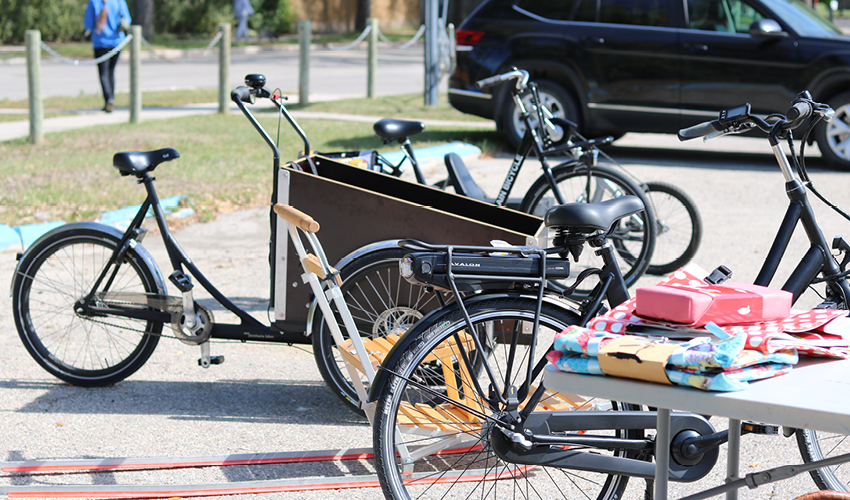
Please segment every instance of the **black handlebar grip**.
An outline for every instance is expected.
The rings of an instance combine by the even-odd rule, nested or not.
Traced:
[[[786,115],[786,119],[790,121],[802,120],[811,116],[813,109],[811,102],[807,101],[796,101],[788,111]]]
[[[716,121],[710,121],[708,122],[704,122],[678,131],[678,137],[680,141],[684,141],[700,137],[703,137],[709,134],[720,130]]]
[[[251,89],[244,86],[240,86],[232,90],[231,95],[231,100],[235,102],[242,101],[242,102],[251,103]]]

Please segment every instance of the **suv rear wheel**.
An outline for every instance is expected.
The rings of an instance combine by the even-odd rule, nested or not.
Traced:
[[[850,171],[850,92],[846,92],[828,100],[828,104],[835,110],[835,115],[831,121],[820,124],[815,132],[817,143],[823,157],[831,166],[843,170]]]
[[[578,109],[574,99],[565,89],[555,82],[548,80],[537,80],[531,79],[537,84],[540,100],[552,113],[555,117],[567,119],[574,122],[578,122]],[[501,128],[506,132],[508,140],[517,148],[525,131],[525,126],[520,119],[520,113],[509,91],[503,93],[505,101],[502,107],[501,120]],[[528,108],[530,96],[522,99]]]

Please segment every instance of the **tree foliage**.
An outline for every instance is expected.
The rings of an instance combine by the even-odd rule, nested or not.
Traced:
[[[79,41],[83,40],[83,17],[88,0],[0,0],[0,43],[23,43],[25,31],[29,29],[39,29],[44,42],[58,42]],[[213,36],[220,22],[233,22],[232,0],[152,0],[154,4],[154,24],[156,33],[188,38]],[[251,0],[256,13],[249,21],[249,27],[276,35],[294,32],[297,21],[294,10],[288,0]],[[135,12],[133,0],[127,0],[131,13]]]

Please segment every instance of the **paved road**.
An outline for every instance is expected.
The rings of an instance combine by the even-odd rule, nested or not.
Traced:
[[[32,361],[18,340],[10,314],[10,298],[2,293],[0,303],[0,389],[0,418],[6,431],[0,434],[0,460],[61,458],[179,456],[360,447],[371,445],[368,425],[342,408],[324,387],[308,348],[251,344],[214,344],[213,354],[225,354],[227,362],[206,370],[196,366],[197,348],[164,338],[151,360],[135,376],[113,387],[90,389],[66,386],[49,376]],[[664,180],[681,186],[698,202],[706,227],[703,244],[695,260],[708,269],[722,263],[732,268],[738,281],[751,281],[785,208],[784,185],[764,142],[740,138],[690,145],[691,149],[665,149],[671,138],[654,136],[627,136],[610,152],[644,180]],[[246,305],[261,319],[266,315],[268,223],[262,209],[227,214],[212,223],[196,224],[177,231],[176,236],[195,261],[227,295]],[[369,470],[369,463],[353,463],[211,468],[177,472],[110,473],[79,476],[1,477],[0,484],[29,484],[47,482],[73,482],[111,484],[158,482],[185,483],[289,477],[357,474]],[[743,440],[742,472],[751,472],[799,460],[793,439],[745,436]],[[741,499],[791,499],[816,488],[807,475],[794,480],[740,493]],[[812,162],[816,185],[841,205],[850,191],[850,175],[824,170],[816,158]],[[509,163],[509,157],[472,162],[470,169],[488,192],[495,192]],[[245,498],[306,499],[380,498],[378,489],[347,491],[267,494]],[[671,493],[677,496],[721,483],[719,472],[696,484],[671,485]],[[819,217],[827,235],[841,234],[848,224],[822,210]],[[11,277],[15,254],[3,251],[0,255],[0,276]],[[161,263],[166,261],[161,247],[152,236],[145,243]],[[519,191],[537,176],[533,164],[526,165]],[[625,498],[641,498],[642,481],[632,482]],[[795,240],[791,255],[801,255],[805,245]],[[429,174],[435,179],[440,173],[436,166]],[[736,153],[717,152],[732,148]]]
[[[315,50],[311,52],[309,81],[311,100],[325,100],[332,98],[366,97],[367,88],[367,51],[361,49],[345,51]],[[156,59],[146,59],[141,62],[141,90],[216,88],[218,84],[218,53],[213,51],[210,55],[195,59],[179,58],[180,64]],[[232,50],[229,88],[244,84],[244,75],[251,73],[265,73],[269,85],[278,87],[287,92],[297,93],[299,81],[298,51],[280,50],[248,54],[238,47]],[[387,95],[422,92],[424,87],[424,46],[420,44],[404,50],[386,48],[379,51],[376,88],[378,95]],[[95,66],[73,66],[44,55],[42,59],[42,93],[44,97],[101,93]],[[6,98],[14,100],[27,98],[27,78],[26,65],[18,63],[0,65],[0,100]],[[129,92],[129,63],[122,60],[116,68],[117,91]]]

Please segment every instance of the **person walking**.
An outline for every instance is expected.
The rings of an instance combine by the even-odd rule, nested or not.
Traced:
[[[255,13],[249,0],[234,0],[233,9],[235,18],[238,22],[235,39],[238,43],[240,37],[247,40],[247,22],[249,16]]]
[[[123,26],[128,26],[132,21],[127,5],[126,0],[89,0],[86,9],[84,19],[84,25],[86,32],[90,31],[95,60],[107,54],[121,44],[125,38],[125,33],[119,29]],[[115,86],[115,67],[119,59],[120,51],[116,51],[112,56],[97,65],[104,101],[103,111],[111,113],[113,109]]]

